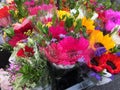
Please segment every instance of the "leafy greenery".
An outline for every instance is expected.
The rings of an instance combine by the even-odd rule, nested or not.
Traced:
[[[11,15],[12,15],[14,20],[18,20],[24,18],[28,16],[28,11],[27,11],[25,6],[24,3],[26,0],[14,0],[14,1],[16,4],[16,10],[11,10],[9,11]]]
[[[21,87],[22,88],[26,87],[29,88],[33,88],[38,85],[38,86],[42,86],[44,89],[45,85],[49,84],[48,83],[48,79],[49,81],[48,77],[49,79],[47,68],[47,61],[42,53],[42,51],[40,52],[39,53],[38,48],[36,44],[34,44],[34,49],[35,53],[34,51],[34,56],[25,58],[21,57],[23,58],[17,58],[17,62],[22,65],[21,66],[21,67],[19,71],[18,70],[18,74],[20,74],[17,78],[13,85],[14,85],[15,90],[17,90]]]
[[[4,29],[4,30],[7,35],[7,36],[11,37],[14,36],[14,29],[11,27],[7,29]]]

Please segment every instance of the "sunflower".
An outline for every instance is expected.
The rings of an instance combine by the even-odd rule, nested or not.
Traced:
[[[91,33],[90,38],[90,47],[95,50],[97,47],[105,47],[106,49],[107,50],[108,50],[114,47],[115,45],[114,41],[112,39],[109,35],[110,34],[108,34],[104,36],[103,33],[103,32],[96,30],[95,30]]]
[[[88,19],[85,17],[83,18],[82,19],[82,26],[86,27],[87,31],[87,32],[91,32],[95,29],[94,22],[94,21],[89,18]]]

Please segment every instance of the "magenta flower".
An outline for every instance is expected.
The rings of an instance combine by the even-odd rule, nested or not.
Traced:
[[[88,39],[87,41],[85,38],[76,39],[72,37],[67,37],[65,38],[58,43],[56,44],[57,43],[53,43],[44,49],[46,55],[48,59],[49,60],[53,63],[63,65],[71,65],[75,64],[78,60],[78,59],[83,58],[86,60],[86,58],[88,58],[86,55],[87,49],[89,45]]]
[[[36,5],[35,4],[35,1],[33,0],[29,1],[26,1],[24,4],[29,7],[32,6]]]
[[[65,35],[67,33],[64,27],[63,27],[59,25],[55,26],[51,26],[49,29],[49,34],[53,36],[51,37],[54,38],[59,39],[61,34]]]
[[[116,25],[120,25],[120,12],[112,10],[113,9],[108,9],[110,10],[106,10],[105,13],[106,22],[104,23],[106,23],[105,26],[105,27],[107,31],[111,31]]]
[[[46,11],[51,12],[51,11],[53,7],[54,6],[50,4],[46,5],[48,4],[41,4],[43,5],[32,7],[28,8],[28,12],[29,10],[30,15],[34,15],[38,14],[39,11]]]

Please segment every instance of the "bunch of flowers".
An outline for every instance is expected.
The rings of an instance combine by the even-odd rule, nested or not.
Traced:
[[[15,7],[9,10],[10,13],[6,12],[7,9],[3,11],[1,10],[0,12],[5,12],[4,16],[0,15],[0,17],[7,18],[9,21],[10,15],[13,20],[12,25],[10,25],[10,21],[6,23],[0,25],[2,27],[7,27],[4,31],[8,40],[6,41],[13,49],[13,53],[9,59],[10,63],[10,67],[8,69],[11,78],[10,80],[11,84],[15,90],[22,89],[24,90],[33,88],[40,84],[41,86],[46,83],[42,82],[43,81],[47,82],[49,76],[47,76],[47,62],[51,63],[55,66],[59,68],[66,69],[72,68],[76,66],[76,64],[85,64],[88,69],[93,72],[90,76],[95,76],[96,78],[101,77],[98,80],[106,79],[102,77],[109,73],[109,79],[111,76],[111,74],[118,74],[120,71],[120,50],[119,46],[120,42],[120,12],[110,8],[113,7],[110,1],[111,0],[107,0],[106,2],[98,0],[76,0],[76,3],[72,2],[72,0],[63,0],[53,1],[51,0],[47,2],[46,0],[45,1],[41,0],[41,2],[32,0],[26,2],[23,0],[14,0],[14,3],[10,3]],[[6,5],[3,9],[7,8]],[[8,29],[7,25],[9,25]]]

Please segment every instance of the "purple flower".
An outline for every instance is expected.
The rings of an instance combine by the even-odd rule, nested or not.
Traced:
[[[95,77],[97,80],[101,80],[102,78],[100,75],[94,72],[90,72],[89,76]]]
[[[120,56],[120,52],[116,52],[116,55],[119,56]]]
[[[106,10],[105,13],[106,22],[105,27],[107,31],[111,31],[116,25],[120,25],[120,12],[112,10],[113,9],[108,9],[110,10]]]
[[[98,47],[95,52],[95,56],[101,56],[104,52],[105,54],[106,50],[105,47]]]

